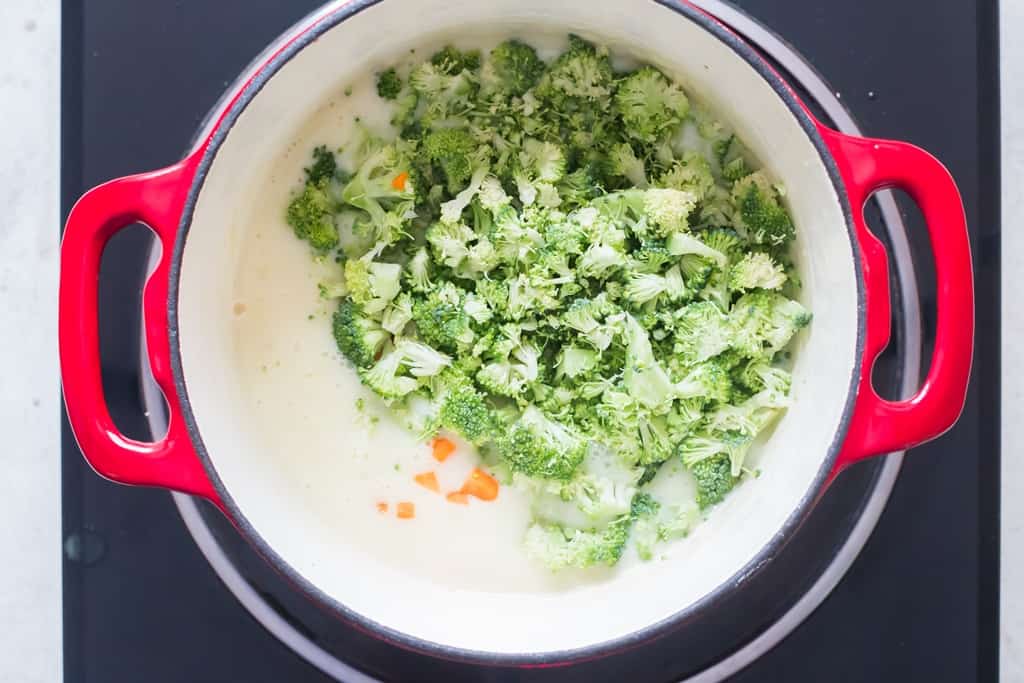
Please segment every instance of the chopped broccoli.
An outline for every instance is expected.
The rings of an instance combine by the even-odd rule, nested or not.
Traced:
[[[789,252],[796,231],[780,186],[774,185],[736,135],[667,75],[648,64],[617,74],[607,49],[571,35],[566,50],[550,61],[520,40],[508,39],[484,54],[447,45],[425,60],[380,71],[375,84],[392,123],[388,139],[377,138],[362,124],[343,148],[316,147],[284,215],[297,236],[310,244],[318,261],[318,296],[337,303],[331,325],[336,344],[364,385],[385,401],[419,439],[429,439],[442,430],[468,440],[495,475],[529,500],[532,522],[525,539],[529,556],[555,570],[615,565],[629,540],[643,560],[654,558],[660,544],[683,536],[748,473],[747,457],[791,403],[792,375],[778,364],[812,314],[787,294],[799,288],[799,275]]]

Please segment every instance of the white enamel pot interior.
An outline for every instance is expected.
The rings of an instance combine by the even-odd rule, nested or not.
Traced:
[[[858,255],[837,175],[811,123],[777,79],[737,39],[692,8],[647,1],[583,0],[385,0],[332,6],[264,66],[214,130],[187,204],[172,266],[170,305],[172,355],[179,395],[194,444],[228,513],[271,562],[327,609],[401,645],[448,657],[517,662],[557,661],[613,651],[662,632],[696,610],[712,609],[720,592],[741,589],[744,577],[766,563],[806,514],[823,487],[843,437],[860,365],[861,316]],[[795,253],[803,280],[802,301],[816,317],[794,348],[794,404],[756,456],[761,477],[737,489],[687,540],[687,552],[631,568],[614,580],[551,594],[458,591],[416,577],[415,568],[400,573],[337,541],[347,516],[325,491],[311,496],[286,473],[305,467],[308,487],[330,487],[330,474],[299,452],[285,458],[265,445],[245,408],[230,327],[243,217],[264,170],[293,139],[314,110],[361,73],[382,68],[412,48],[482,31],[529,40],[532,33],[574,32],[659,66],[734,127],[752,152],[784,186],[798,232]]]

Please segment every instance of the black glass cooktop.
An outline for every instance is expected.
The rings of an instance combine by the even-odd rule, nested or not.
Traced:
[[[827,78],[867,135],[905,139],[929,149],[948,165],[962,190],[971,231],[976,273],[978,341],[972,388],[962,420],[945,438],[909,453],[877,528],[843,580],[819,608],[787,638],[733,678],[738,681],[995,681],[998,658],[998,362],[999,262],[997,36],[995,3],[922,0],[804,3],[746,0],[738,5],[786,39]],[[327,677],[283,645],[246,611],[209,567],[167,493],[119,486],[97,478],[83,461],[65,422],[63,458],[64,594],[64,670],[67,683],[328,681]],[[63,1],[63,212],[86,188],[119,175],[160,167],[176,160],[221,92],[268,42],[318,4],[316,0],[177,0],[173,2],[110,0]],[[140,227],[117,235],[106,252],[101,283],[101,336],[105,386],[112,415],[125,433],[145,440],[150,434],[139,396],[138,297],[150,238]],[[768,599],[740,611],[724,610],[700,637],[666,642],[632,658],[542,677],[548,680],[675,680],[691,675],[735,645],[714,641],[718,633],[742,634],[767,627],[778,615]],[[389,656],[355,640],[343,642],[365,671],[396,680],[527,680],[523,672],[454,669],[397,655],[391,669],[381,663]],[[837,518],[859,513],[859,496],[876,482],[881,466],[868,464],[844,474],[823,505]],[[934,285],[926,268],[927,244],[911,211],[906,217],[919,274],[926,360],[934,317]],[[268,588],[261,597],[291,620],[288,600]],[[314,641],[323,636],[296,618],[293,626]],[[829,549],[807,549],[806,562],[818,562]],[[791,553],[792,577],[800,574],[801,550]],[[711,654],[696,659],[678,654],[698,647]],[[879,383],[894,383],[892,357]],[[785,592],[786,572],[773,578]]]

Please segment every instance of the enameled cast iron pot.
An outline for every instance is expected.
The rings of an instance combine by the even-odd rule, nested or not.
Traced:
[[[277,41],[247,79],[226,97],[194,149],[180,162],[159,171],[113,180],[88,192],[71,211],[63,241],[60,292],[60,337],[63,386],[70,421],[82,451],[99,474],[122,483],[163,487],[204,497],[218,505],[263,556],[303,592],[334,615],[400,646],[442,657],[509,665],[554,664],[607,655],[668,632],[698,611],[713,610],[724,594],[744,589],[744,579],[772,560],[840,470],[861,459],[920,444],[943,433],[957,420],[965,397],[972,355],[973,297],[969,244],[960,196],[947,170],[930,155],[909,144],[844,136],[817,123],[778,75],[725,26],[695,7],[666,0],[357,0],[331,3]],[[382,68],[411,46],[482,29],[529,39],[532,30],[578,33],[652,61],[734,126],[753,153],[785,187],[799,236],[795,249],[804,284],[802,298],[816,318],[794,352],[794,403],[760,454],[761,478],[737,489],[687,540],[688,550],[672,560],[644,564],[609,582],[554,595],[484,594],[449,590],[382,567],[337,541],[324,519],[344,520],[278,485],[242,410],[229,330],[236,256],[227,227],[251,198],[253,173],[287,145],[310,112],[361,72]],[[120,435],[105,406],[98,358],[97,279],[102,248],[115,232],[136,221],[148,225],[162,242],[162,256],[144,292],[145,333],[151,368],[170,405],[168,434],[150,444]],[[925,382],[914,397],[896,402],[880,399],[870,384],[872,362],[888,341],[890,313],[886,253],[865,225],[861,208],[873,191],[892,185],[908,191],[924,213],[933,247],[938,296],[935,352]]]

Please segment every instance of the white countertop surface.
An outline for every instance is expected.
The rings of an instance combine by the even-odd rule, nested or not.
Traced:
[[[59,3],[54,0],[0,0],[0,43],[6,47],[0,66],[0,247],[0,335],[5,351],[0,362],[0,430],[6,441],[0,452],[0,547],[5,551],[0,567],[0,610],[6,626],[0,640],[0,683],[54,682],[60,679],[61,589],[59,384],[56,333],[56,298],[59,209]],[[1024,523],[1024,461],[1016,457],[1015,445],[1024,440],[1024,368],[1012,350],[1003,359],[1003,436],[1001,680],[1024,682]],[[1024,2],[1009,0],[1002,3],[1003,226],[1002,251],[1004,282],[1024,268],[1024,161],[1024,79]],[[1024,338],[1024,310],[1013,297],[1003,298],[1003,339],[1012,344]]]

